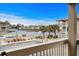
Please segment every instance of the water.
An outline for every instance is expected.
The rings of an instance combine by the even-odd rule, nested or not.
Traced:
[[[17,31],[13,32],[7,34],[2,37],[0,37],[0,39],[4,38],[2,39],[6,38],[10,38],[8,39],[13,38],[15,38],[17,34],[18,35],[26,34],[26,36],[42,36],[42,33],[40,32],[34,32],[30,31],[32,32],[20,30],[15,30]],[[0,51],[8,50],[9,49],[17,48],[30,45],[36,44],[41,42],[33,41],[29,41],[31,42],[26,42],[14,44],[4,46],[0,46]],[[47,33],[48,35],[48,32]],[[45,34],[46,34],[46,33],[45,32]]]
[[[24,34],[28,33],[26,31],[18,30],[14,31],[16,32],[11,32],[4,35],[5,36],[14,36]]]
[[[42,42],[34,41],[28,41],[30,42],[25,42],[13,44],[2,46],[0,46],[0,51],[3,51],[16,48],[24,47],[30,45],[28,46],[35,44],[41,43]],[[15,38],[17,34],[18,35],[26,34],[26,36],[30,36],[39,35],[43,33],[37,32],[32,32],[20,30],[16,30],[15,32],[12,32],[5,35],[1,37],[0,38],[1,39],[10,38],[8,39],[13,38]]]
[[[32,32],[29,31],[17,30],[14,32],[12,32],[5,35],[3,36],[13,36],[25,34],[28,36],[35,35],[41,35],[39,34],[43,35],[42,34],[41,32],[36,32],[30,31]]]
[[[30,31],[32,32],[29,31],[17,30],[15,32],[11,32],[4,35],[0,37],[0,39],[11,38],[15,38],[17,34],[18,35],[23,35],[23,34],[27,36],[31,36],[29,37],[33,36],[31,37],[36,36],[40,36],[41,35],[42,37],[42,33],[40,32],[36,32]]]
[[[15,32],[11,32],[6,34],[2,37],[0,37],[0,39],[3,38],[15,38],[17,34],[18,35],[22,35],[25,34],[27,36],[31,36],[29,37],[33,36],[31,37],[36,36],[42,36],[43,35],[42,32],[37,32],[29,31],[17,30]],[[45,31],[45,35],[48,35],[50,33],[46,32]],[[54,34],[52,33],[51,33],[52,35]]]

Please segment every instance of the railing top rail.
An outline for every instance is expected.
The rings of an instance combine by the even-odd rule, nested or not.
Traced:
[[[56,40],[47,42],[35,44],[30,46],[26,46],[24,47],[18,48],[7,50],[6,51],[7,53],[10,52],[19,50],[24,49],[28,49],[34,47],[43,46],[44,45],[48,45],[60,43],[62,42],[65,43],[67,42],[67,39],[58,39],[60,40]]]

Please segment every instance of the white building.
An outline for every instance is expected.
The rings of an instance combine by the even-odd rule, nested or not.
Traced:
[[[59,35],[60,33],[59,37],[62,37],[67,38],[68,36],[68,19],[64,19],[66,20],[58,20],[58,24],[60,28],[60,32]],[[79,35],[79,16],[77,19],[77,35]]]

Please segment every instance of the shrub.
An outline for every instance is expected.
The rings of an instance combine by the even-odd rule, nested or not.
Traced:
[[[52,37],[54,38],[58,38],[57,34],[56,36]]]
[[[48,35],[47,38],[49,39],[54,38],[58,38],[57,34],[56,36],[50,35]]]
[[[47,38],[51,39],[52,37],[53,39],[53,35],[48,35]]]
[[[37,39],[42,39],[42,36],[36,36],[38,37],[34,37]]]

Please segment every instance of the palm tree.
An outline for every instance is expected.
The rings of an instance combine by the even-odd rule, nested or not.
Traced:
[[[56,37],[56,32],[59,31],[59,26],[57,25],[52,25],[52,30],[54,33]]]
[[[52,31],[52,25],[48,25],[50,26],[47,26],[47,32],[49,32],[49,37],[50,35],[50,34]]]
[[[49,36],[50,36],[50,33],[53,32],[54,32],[54,36],[56,36],[56,32],[59,31],[59,26],[57,25],[50,25],[48,26],[47,27],[47,32],[49,32]]]
[[[43,33],[43,38],[45,38],[46,26],[42,26],[38,29]]]

